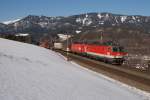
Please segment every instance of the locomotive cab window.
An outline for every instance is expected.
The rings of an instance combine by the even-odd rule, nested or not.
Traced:
[[[113,47],[112,50],[114,52],[118,52],[119,48],[117,47]]]
[[[114,52],[125,52],[124,48],[122,47],[113,47],[112,50]]]

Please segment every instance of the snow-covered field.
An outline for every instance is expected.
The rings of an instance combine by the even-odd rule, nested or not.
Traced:
[[[76,64],[71,62],[67,62],[63,57],[56,53],[52,51],[43,48],[28,44],[16,42],[8,40],[2,39],[0,37],[0,100],[150,100],[147,92],[147,94],[143,92],[142,93],[137,91],[121,85],[104,77],[101,75],[91,71],[89,71]]]

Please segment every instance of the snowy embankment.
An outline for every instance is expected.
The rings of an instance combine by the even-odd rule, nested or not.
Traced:
[[[100,75],[95,73],[91,71],[88,71],[82,68],[78,65],[70,63],[63,59],[63,57],[52,51],[43,48],[28,44],[16,42],[8,40],[2,39],[0,37],[0,100],[149,100],[148,96],[142,95],[137,92],[131,90],[131,89],[127,88],[115,83],[115,82],[108,80]]]

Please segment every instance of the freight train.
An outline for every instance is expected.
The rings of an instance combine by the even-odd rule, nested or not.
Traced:
[[[59,45],[62,47],[60,47],[59,48],[57,44],[56,48],[54,44],[54,48],[56,49],[60,49],[66,51],[68,51],[68,48],[69,48],[69,52],[85,56],[90,58],[94,58],[98,60],[100,60],[106,63],[117,64],[121,65],[125,60],[125,55],[126,57],[127,53],[123,47],[115,44],[113,42],[97,43],[87,43],[73,42],[75,43],[71,43],[68,47],[67,49],[66,45],[65,48],[63,45]]]

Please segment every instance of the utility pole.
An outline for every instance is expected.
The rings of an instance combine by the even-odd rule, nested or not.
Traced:
[[[67,35],[67,61],[69,61],[69,47],[68,44],[69,46],[68,39],[68,33]]]
[[[100,35],[101,35],[100,40],[101,45],[103,42],[103,32],[101,30]]]

